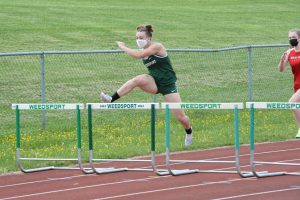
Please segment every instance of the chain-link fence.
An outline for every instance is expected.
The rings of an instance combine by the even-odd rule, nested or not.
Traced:
[[[47,52],[7,53],[0,53],[0,67],[1,71],[0,86],[0,105],[1,113],[0,130],[13,133],[14,129],[14,114],[10,107],[11,103],[42,103],[60,102],[71,103],[78,102],[82,103],[93,102],[99,102],[98,93],[102,90],[110,94],[114,92],[127,80],[139,74],[147,73],[147,70],[140,61],[132,59],[120,51],[91,51]],[[277,68],[278,62],[282,53],[287,49],[287,45],[259,45],[254,46],[246,46],[222,49],[173,49],[167,50],[177,75],[179,91],[184,102],[207,102],[260,101],[287,101],[293,93],[293,80],[290,70],[284,73],[280,73]],[[138,89],[131,94],[119,100],[123,102],[148,102],[152,101],[151,95],[143,93]],[[39,113],[45,124],[45,114]],[[51,112],[47,112],[47,116],[51,117]],[[161,96],[158,96],[158,101],[161,101]]]

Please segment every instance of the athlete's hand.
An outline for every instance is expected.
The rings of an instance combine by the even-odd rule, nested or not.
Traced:
[[[282,62],[287,60],[287,52],[284,52],[281,57],[281,60]]]
[[[125,48],[125,43],[120,41],[118,41],[116,42],[119,48],[122,49],[124,46]]]
[[[288,57],[289,51],[285,51],[282,55],[279,62],[278,67],[279,71],[282,72],[284,71],[288,61]]]

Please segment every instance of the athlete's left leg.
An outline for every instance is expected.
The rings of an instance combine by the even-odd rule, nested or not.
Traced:
[[[185,129],[186,133],[185,144],[186,146],[190,146],[192,143],[192,130],[190,120],[188,116],[185,113],[183,109],[171,109],[172,112],[177,119],[182,125]],[[164,100],[165,102],[174,103],[180,103],[182,102],[179,93],[172,93],[164,95]]]
[[[298,127],[298,135],[297,133],[296,138],[300,138],[300,110],[296,109],[295,109],[293,110],[292,110],[294,114],[295,119]],[[292,103],[299,103],[300,101],[300,90],[297,90],[291,98],[290,98],[289,102]]]

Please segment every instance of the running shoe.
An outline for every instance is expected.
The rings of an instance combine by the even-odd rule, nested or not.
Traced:
[[[101,98],[103,102],[107,103],[111,103],[112,99],[112,97],[102,92],[100,94],[100,98]]]
[[[297,135],[296,134],[295,138],[300,139],[300,130],[299,128]]]
[[[190,134],[186,134],[185,141],[185,146],[191,146],[192,145],[192,141],[193,137],[192,139],[192,133]]]

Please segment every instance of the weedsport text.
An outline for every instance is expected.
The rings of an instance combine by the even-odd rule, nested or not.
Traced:
[[[181,104],[181,108],[186,109],[219,109],[221,108],[221,104],[215,104],[211,103],[205,104],[197,104],[193,103],[195,104]]]
[[[137,108],[137,104],[107,104],[107,108],[110,109],[133,109]],[[138,107],[143,107],[141,106],[140,106]]]
[[[30,107],[29,108],[32,110],[61,110],[65,109],[65,104],[32,104],[28,106]]]
[[[267,104],[267,109],[300,109],[300,104],[298,103],[271,103]]]

